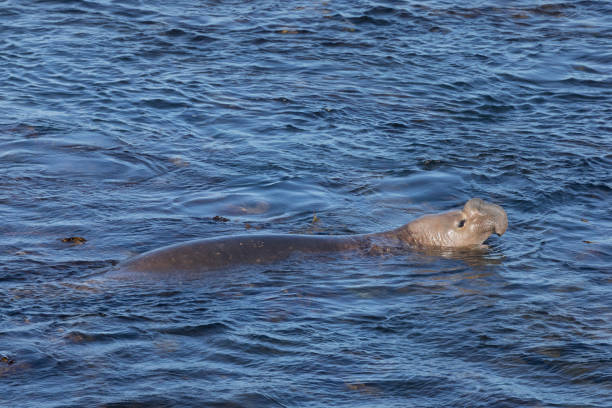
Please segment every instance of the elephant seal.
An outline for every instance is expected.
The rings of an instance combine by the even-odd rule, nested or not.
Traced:
[[[379,233],[329,236],[319,235],[249,235],[227,236],[198,240],[165,247],[144,253],[119,264],[116,270],[128,272],[186,272],[190,273],[223,268],[236,265],[269,263],[287,258],[294,253],[318,253],[353,250],[368,252],[375,248],[442,247],[455,248],[481,245],[493,232],[500,236],[505,232],[508,224],[507,215],[501,206],[486,202],[478,198],[468,200],[462,209],[438,214],[426,215],[396,229]]]

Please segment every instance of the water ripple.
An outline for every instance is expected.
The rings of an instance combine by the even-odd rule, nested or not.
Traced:
[[[610,406],[610,291],[612,158],[610,84],[610,5],[604,1],[507,2],[488,0],[465,6],[451,2],[303,2],[182,1],[149,5],[136,1],[8,1],[0,2],[0,108],[0,287],[0,379],[0,406],[134,406]],[[422,214],[454,209],[475,195],[504,205],[511,223],[508,232],[481,251],[432,250],[372,257],[336,256],[296,259],[260,268],[247,267],[208,276],[167,276],[149,280],[111,279],[103,272],[135,253],[188,239],[257,231],[319,234],[364,233],[394,228]],[[87,239],[81,244],[61,241],[73,235]]]

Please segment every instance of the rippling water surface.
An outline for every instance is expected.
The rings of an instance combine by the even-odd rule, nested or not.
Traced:
[[[612,7],[608,1],[521,1],[485,0],[465,3],[450,1],[156,1],[122,0],[61,1],[0,0],[0,387],[0,405],[13,407],[122,406],[480,407],[612,407],[612,93]],[[486,252],[413,252],[394,256],[351,258],[330,256],[292,259],[273,265],[238,268],[185,279],[173,276],[110,280],[103,272],[133,254],[189,239],[240,233],[346,234],[379,231],[400,225],[419,215],[458,207],[475,195],[500,204],[508,212],[510,227],[502,238],[491,238]],[[72,235],[87,239],[82,245],[61,242]]]

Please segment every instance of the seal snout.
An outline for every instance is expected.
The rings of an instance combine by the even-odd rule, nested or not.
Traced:
[[[496,218],[495,221],[495,232],[498,236],[502,236],[505,232],[507,228],[508,224],[508,220],[507,215],[504,210],[500,207],[499,208],[499,213]]]
[[[464,205],[464,211],[469,212],[476,212],[489,217],[494,227],[494,231],[498,236],[502,236],[505,232],[508,226],[508,220],[507,215],[503,208],[496,204],[486,202],[479,198],[472,198]]]
[[[501,206],[494,204],[485,202],[486,212],[492,217],[494,224],[495,230],[494,228],[495,233],[499,236],[503,235],[507,229],[508,225],[508,221],[507,214]]]

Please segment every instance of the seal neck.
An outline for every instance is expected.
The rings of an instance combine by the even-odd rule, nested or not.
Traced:
[[[409,223],[395,229],[378,233],[367,234],[366,236],[371,239],[384,241],[383,242],[393,246],[413,246],[416,242],[414,235],[410,232],[409,227]]]

